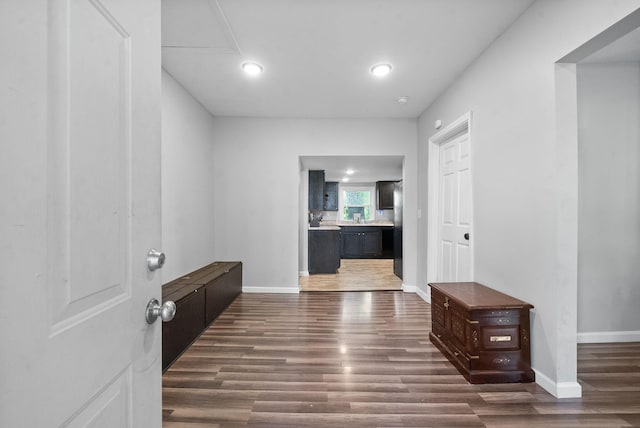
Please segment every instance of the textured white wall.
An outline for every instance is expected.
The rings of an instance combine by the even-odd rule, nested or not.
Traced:
[[[559,193],[557,167],[555,62],[639,7],[640,1],[569,0],[536,2],[466,70],[464,74],[431,105],[419,119],[419,166],[428,165],[427,139],[434,134],[433,124],[437,118],[447,124],[469,111],[473,112],[472,135],[474,195],[475,280],[536,305],[532,320],[532,364],[548,388],[560,387],[577,388],[575,346],[576,328],[577,308],[576,285],[562,281],[559,271],[564,268],[558,250],[560,242],[557,232]],[[419,224],[418,259],[426,259],[426,217]],[[425,168],[420,167],[418,195],[427,195],[427,174]],[[420,287],[425,289],[426,271],[418,272]],[[427,197],[420,197],[420,208],[426,214]]]
[[[407,159],[405,165],[405,284],[415,285],[416,269],[416,191],[417,187],[416,138],[416,121],[411,119],[403,120],[369,120],[216,118],[214,139],[215,237],[215,254],[218,259],[236,259],[244,261],[245,287],[250,290],[297,291],[300,259],[299,246],[303,245],[301,233],[301,223],[306,217],[305,185],[299,182],[307,175],[300,172],[299,156],[356,155],[405,155]]]
[[[578,64],[579,184],[579,241],[578,278],[578,333],[640,331],[640,270],[638,264],[640,253],[640,65],[636,63]]]
[[[162,219],[163,249],[167,256],[167,261],[163,269],[163,281],[167,282],[214,261],[214,215],[213,130],[213,117],[163,69],[162,76]]]

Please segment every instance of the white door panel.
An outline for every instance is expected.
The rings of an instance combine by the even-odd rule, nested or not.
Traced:
[[[32,107],[14,110],[3,104],[3,111],[11,111],[11,120],[21,124],[2,133],[2,141],[26,141],[15,147],[1,167],[14,178],[14,183],[2,183],[2,190],[17,203],[2,221],[4,228],[20,223],[26,232],[20,235],[7,231],[9,249],[19,247],[25,250],[8,254],[15,268],[6,269],[1,281],[18,286],[2,290],[2,301],[12,301],[9,325],[2,319],[2,334],[9,344],[0,368],[5,385],[0,393],[0,426],[61,426],[140,427],[161,425],[160,323],[147,325],[144,314],[147,300],[160,297],[161,273],[150,273],[145,266],[148,249],[160,246],[160,3],[156,0],[54,0],[38,3],[15,0],[3,3],[1,14],[2,26],[27,39],[20,53],[3,44],[2,49],[21,72],[0,76],[16,92],[18,100]],[[41,117],[31,113],[41,108]],[[7,259],[4,248],[0,258]]]
[[[440,248],[441,250],[441,276],[440,281],[454,281],[454,269],[453,246],[453,242],[442,239]]]
[[[470,227],[471,223],[471,173],[470,169],[463,169],[458,172],[458,177],[459,195],[458,202],[459,206],[457,211],[458,215],[458,223],[459,227]]]
[[[440,241],[438,258],[440,259],[438,281],[471,281],[471,253],[468,240],[464,237],[470,232],[471,222],[471,186],[470,151],[468,133],[463,133],[443,143],[440,148],[439,180],[441,184],[440,189],[438,232]]]

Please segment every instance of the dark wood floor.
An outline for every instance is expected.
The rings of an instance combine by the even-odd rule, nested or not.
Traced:
[[[640,343],[579,346],[579,380],[583,388],[583,398],[557,400],[535,384],[469,385],[429,341],[430,306],[414,294],[399,292],[320,292],[295,295],[271,294],[242,294],[209,328],[163,377],[164,427],[445,427],[640,427]]]

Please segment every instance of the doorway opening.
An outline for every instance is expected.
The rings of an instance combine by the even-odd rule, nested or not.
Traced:
[[[640,272],[636,266],[640,253],[640,16],[636,12],[603,33],[594,40],[610,35],[606,45],[575,61],[577,136],[577,215],[578,219],[577,242],[577,338],[579,343],[590,343],[640,341],[640,315],[636,309],[640,299]],[[616,29],[626,34],[614,34]]]
[[[402,230],[402,180],[404,172],[404,156],[380,155],[350,155],[346,156],[300,156],[299,223],[299,263],[300,269],[299,286],[301,291],[363,291],[402,290],[402,240],[397,236]],[[318,181],[323,181],[325,201],[317,198]],[[329,256],[326,251],[329,247]]]
[[[561,377],[568,378],[577,374],[576,343],[638,341],[640,336],[637,326],[640,322],[636,311],[640,296],[637,286],[638,278],[633,271],[639,254],[640,233],[638,227],[640,216],[638,209],[640,184],[638,178],[640,78],[637,64],[640,60],[640,8],[559,60],[555,66],[558,203],[557,226],[557,266],[559,285],[557,295],[563,320],[558,351],[565,356],[556,370]],[[576,382],[565,382],[557,386],[556,397],[581,397],[581,386]]]

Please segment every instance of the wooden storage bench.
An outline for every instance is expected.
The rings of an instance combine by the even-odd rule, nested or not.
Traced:
[[[430,340],[456,367],[461,374],[471,383],[534,382],[535,374],[530,366],[530,324],[529,311],[532,305],[474,282],[428,284],[431,288],[432,328]]]
[[[176,303],[177,310],[173,320],[163,324],[162,335],[162,360],[163,371],[167,369],[193,342],[204,330],[242,291],[242,262],[215,262],[182,277],[163,285],[162,290],[163,301],[172,300]]]

